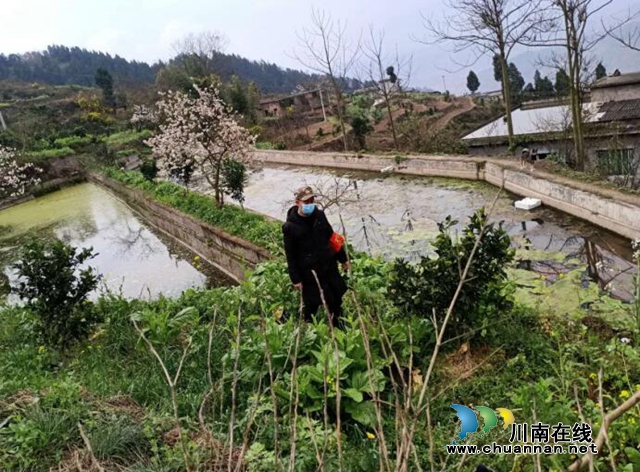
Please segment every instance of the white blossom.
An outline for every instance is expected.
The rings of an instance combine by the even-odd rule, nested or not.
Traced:
[[[0,146],[0,198],[13,197],[17,197],[23,195],[28,188],[39,183],[41,181],[35,176],[42,171],[31,163],[19,164],[15,158],[15,152],[13,149]]]
[[[145,105],[134,105],[133,110],[133,114],[130,120],[131,123],[135,125],[139,125],[147,123],[157,123],[157,115],[155,111]]]
[[[161,173],[167,175],[188,165],[193,164],[205,178],[215,192],[216,201],[221,205],[223,200],[221,181],[222,166],[226,158],[230,158],[247,163],[250,159],[255,139],[248,130],[238,124],[233,113],[219,97],[218,91],[214,88],[204,89],[196,87],[197,97],[193,97],[181,92],[169,92],[161,94],[163,98],[157,104],[158,115],[160,124],[158,133],[145,142],[151,147]]]
[[[632,241],[632,247],[634,251],[634,252],[633,256],[636,261],[636,262],[640,264],[640,239],[636,239]]]

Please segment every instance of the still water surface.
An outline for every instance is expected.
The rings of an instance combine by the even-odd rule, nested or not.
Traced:
[[[286,219],[286,210],[291,206],[295,189],[308,183],[326,193],[325,204],[340,194],[341,204],[332,206],[326,211],[336,231],[343,228],[355,248],[391,259],[397,257],[412,259],[432,254],[431,242],[438,233],[438,224],[449,215],[461,222],[455,227],[459,230],[479,207],[490,207],[500,190],[486,183],[451,179],[417,177],[294,166],[267,166],[251,174],[245,194],[247,207],[280,219]],[[516,246],[566,255],[565,262],[552,255],[546,260],[537,253],[535,259],[524,267],[550,276],[574,268],[576,259],[590,265],[589,271],[594,280],[620,298],[629,300],[632,289],[632,276],[635,272],[630,241],[582,220],[544,206],[532,211],[517,210],[513,204],[519,197],[503,191],[497,199],[491,218],[494,222],[501,220]],[[199,189],[205,192],[206,186],[200,183]]]
[[[177,296],[187,288],[224,285],[232,283],[222,274],[196,260],[193,255],[165,236],[157,233],[144,223],[130,208],[100,187],[87,183],[64,189],[0,212],[0,292],[6,292],[8,284],[15,281],[16,275],[10,265],[17,260],[22,245],[31,237],[62,240],[79,247],[91,247],[99,254],[88,263],[102,275],[102,292],[106,289],[119,293],[128,298],[154,298],[161,294],[168,296]]]

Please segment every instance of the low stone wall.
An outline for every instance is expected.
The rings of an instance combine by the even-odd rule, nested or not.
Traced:
[[[414,175],[446,177],[477,180],[483,180],[521,196],[539,198],[546,205],[588,221],[625,237],[633,239],[640,237],[640,199],[608,190],[584,190],[587,185],[578,182],[572,183],[548,174],[542,176],[532,175],[518,170],[517,166],[494,159],[462,156],[419,156],[395,159],[391,157],[372,156],[343,153],[323,153],[288,151],[272,151],[256,150],[253,155],[259,160],[266,163],[324,167],[372,171],[378,172],[390,166],[394,167],[393,172]]]
[[[209,263],[219,269],[237,282],[244,280],[246,271],[271,258],[270,253],[254,244],[227,233],[220,229],[153,200],[146,196],[143,191],[130,188],[114,180],[99,174],[90,174],[89,180],[107,188],[136,211],[141,214],[145,221],[183,245]]]
[[[306,166],[326,167],[379,172],[383,169],[391,166],[395,166],[394,172],[412,175],[429,176],[440,176],[465,179],[482,180],[482,166],[470,158],[458,157],[431,157],[427,159],[419,158],[399,158],[343,153],[299,151],[274,151],[256,150],[253,155],[259,160],[265,162]]]

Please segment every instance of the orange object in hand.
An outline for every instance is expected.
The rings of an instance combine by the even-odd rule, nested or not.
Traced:
[[[345,242],[345,237],[342,235],[338,233],[334,232],[331,236],[329,240],[329,245],[332,250],[336,253],[338,253],[342,248]]]

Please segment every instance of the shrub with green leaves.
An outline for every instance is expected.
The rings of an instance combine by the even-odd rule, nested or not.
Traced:
[[[155,160],[151,159],[145,159],[140,167],[140,172],[147,180],[152,181],[157,177],[158,169]]]
[[[99,320],[92,303],[88,299],[89,295],[98,285],[98,276],[92,267],[82,267],[95,256],[91,247],[79,250],[61,241],[47,242],[33,240],[25,245],[20,261],[13,266],[19,276],[19,284],[11,290],[23,300],[36,317],[36,330],[44,344],[57,348],[66,348],[78,340],[85,339]]]
[[[450,304],[453,299],[477,238],[482,237],[475,253],[452,315],[450,327],[457,335],[470,330],[477,330],[490,323],[492,318],[511,308],[511,302],[506,293],[507,283],[506,267],[513,259],[515,252],[510,247],[510,239],[501,224],[488,223],[484,207],[473,215],[458,239],[452,233],[452,229],[458,222],[450,217],[438,225],[440,231],[433,244],[437,258],[423,257],[416,265],[401,259],[396,261],[390,279],[390,294],[396,305],[406,314],[428,319],[435,315],[438,325],[441,326]]]
[[[239,161],[232,159],[227,159],[224,164],[223,169],[223,185],[224,191],[230,195],[232,199],[237,200],[241,205],[245,201],[244,190],[248,180],[247,172],[245,164]]]

